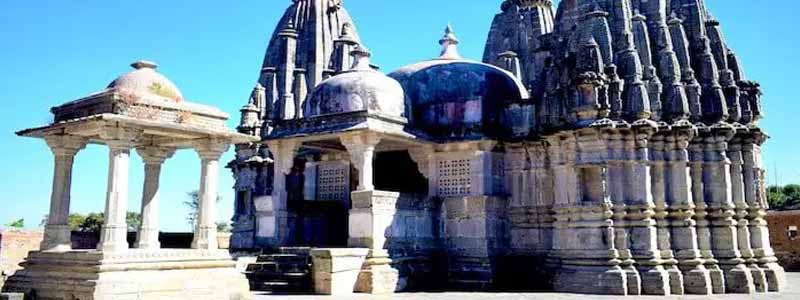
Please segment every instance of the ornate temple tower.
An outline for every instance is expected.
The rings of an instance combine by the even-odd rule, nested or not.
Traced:
[[[269,41],[258,80],[246,105],[241,109],[242,113],[239,132],[259,136],[267,134],[276,122],[301,118],[305,114],[302,110],[306,96],[324,79],[347,70],[352,64],[350,53],[360,42],[355,26],[341,0],[293,0],[278,23]],[[234,248],[251,248],[259,246],[252,241],[258,240],[258,225],[256,221],[259,209],[255,199],[271,194],[270,181],[272,177],[271,159],[266,149],[257,145],[238,145],[237,150],[237,159],[228,166],[233,170],[236,181],[236,212],[234,218],[234,235],[232,240]]]

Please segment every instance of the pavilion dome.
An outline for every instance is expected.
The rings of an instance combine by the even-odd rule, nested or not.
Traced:
[[[157,64],[149,61],[138,61],[130,64],[135,70],[131,71],[120,76],[110,83],[106,89],[130,93],[136,96],[141,97],[159,97],[169,101],[180,102],[184,100],[182,93],[173,82],[163,75],[156,71]]]
[[[320,83],[309,97],[305,104],[305,117],[311,117],[334,114],[363,111],[393,117],[402,118],[404,113],[404,94],[402,86],[395,80],[371,68],[369,59],[370,55],[369,51],[363,46],[359,46],[351,53],[356,58],[352,69],[330,78]]]
[[[463,59],[458,53],[456,46],[459,42],[449,25],[440,43],[443,47],[440,57],[406,66],[388,75],[401,83],[405,92],[405,100],[410,121],[414,127],[420,128],[435,136],[448,139],[453,138],[481,138],[488,135],[494,135],[494,131],[498,131],[503,113],[508,104],[518,102],[529,98],[527,89],[512,73],[495,66],[479,62]]]

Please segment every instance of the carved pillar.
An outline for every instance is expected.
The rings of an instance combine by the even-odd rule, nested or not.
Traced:
[[[313,201],[317,200],[317,162],[315,162],[313,156],[309,156],[306,161],[303,176],[304,174],[304,199],[309,201]]]
[[[369,191],[374,190],[373,177],[373,160],[375,153],[375,148],[380,141],[380,136],[374,133],[357,133],[346,135],[341,137],[341,142],[347,149],[352,163],[358,172],[358,191]]]
[[[216,204],[218,196],[219,158],[228,149],[229,145],[225,142],[217,140],[207,140],[199,142],[195,145],[195,150],[201,160],[201,175],[200,186],[198,196],[199,197],[197,222],[192,243],[192,249],[216,250],[218,247],[216,217]]]
[[[609,149],[609,156],[606,175],[608,194],[612,203],[614,226],[614,244],[619,254],[619,258],[621,262],[620,267],[625,271],[627,282],[628,295],[641,295],[641,278],[638,271],[635,267],[635,261],[632,256],[630,249],[629,226],[626,220],[627,213],[627,209],[625,193],[626,188],[625,169],[623,162],[626,156],[623,145],[622,136],[617,129],[609,133],[606,137]]]
[[[729,144],[727,154],[731,162],[730,168],[731,188],[731,194],[735,209],[734,219],[737,224],[737,242],[741,256],[750,272],[753,279],[754,287],[757,292],[766,292],[766,279],[763,270],[757,265],[757,261],[754,256],[754,252],[750,244],[749,218],[747,218],[749,213],[749,207],[745,197],[745,189],[744,184],[742,143],[740,137],[735,137]],[[739,130],[746,130],[743,127]]]
[[[668,187],[666,195],[669,206],[668,210],[671,227],[671,247],[677,260],[678,266],[683,273],[684,291],[688,294],[703,294],[707,295],[712,293],[712,286],[709,272],[703,264],[698,244],[697,223],[693,218],[695,214],[695,206],[692,201],[691,186],[688,163],[688,150],[689,140],[693,137],[695,128],[689,123],[682,125],[678,124],[673,127],[673,131],[666,137],[667,144],[667,183]]]
[[[709,129],[705,137],[705,161],[703,173],[704,192],[709,205],[708,209],[711,226],[712,253],[719,262],[719,267],[723,270],[725,277],[725,293],[750,293],[754,292],[753,278],[749,270],[744,266],[738,246],[737,223],[735,219],[735,207],[731,197],[730,161],[727,156],[728,142],[732,136],[732,129],[729,125],[719,124]]]
[[[628,134],[623,136],[625,143],[626,160],[624,161],[625,195],[627,206],[627,220],[630,232],[630,248],[642,281],[642,293],[650,295],[671,295],[670,277],[664,268],[660,249],[663,239],[660,235],[664,233],[663,227],[666,206],[663,202],[663,196],[659,198],[659,203],[655,202],[653,196],[654,192],[663,194],[663,162],[653,162],[653,169],[651,173],[649,146],[649,139],[656,129],[653,123],[637,122],[634,126],[634,130]]]
[[[160,248],[159,235],[159,190],[161,169],[163,162],[174,154],[174,149],[170,149],[157,147],[144,147],[142,148],[137,148],[137,152],[142,158],[144,162],[144,172],[145,176],[142,196],[141,213],[141,222],[135,245],[135,248],[146,249],[156,249]]]
[[[105,251],[120,251],[128,249],[127,237],[128,227],[126,221],[128,200],[129,170],[130,149],[134,146],[134,141],[138,136],[139,132],[129,129],[116,127],[104,129],[103,137],[109,149],[109,162],[108,183],[104,222],[101,232],[101,239],[98,245],[98,250]]]
[[[75,155],[84,148],[87,142],[86,139],[74,136],[58,135],[44,137],[46,142],[54,155],[54,171],[50,205],[50,208],[44,232],[44,237],[40,247],[41,251],[67,251],[71,250],[71,231],[68,224],[68,217],[70,210],[72,169]]]
[[[612,204],[604,195],[602,178],[603,166],[596,163],[599,140],[596,132],[587,131],[576,134],[581,136],[566,135],[554,137],[549,140],[551,145],[559,145],[549,153],[557,160],[553,161],[556,202],[555,206],[556,216],[556,230],[554,238],[554,253],[562,263],[554,278],[554,287],[557,292],[569,292],[620,295],[627,294],[626,274],[621,268],[618,253],[614,246],[614,230]]]
[[[417,164],[418,170],[428,182],[428,195],[432,197],[437,194],[436,168],[435,150],[431,147],[419,147],[419,148],[408,149],[409,154],[413,161]]]
[[[723,273],[718,264],[711,250],[711,225],[705,193],[706,187],[703,180],[704,166],[703,138],[695,138],[690,145],[690,157],[691,161],[690,166],[691,185],[693,201],[695,205],[695,212],[694,219],[696,222],[698,238],[698,245],[703,263],[708,270],[712,285],[712,292],[715,294],[721,294],[725,292],[725,282]]]
[[[290,173],[294,163],[294,159],[300,146],[300,142],[293,140],[277,140],[267,142],[269,149],[273,156],[273,164],[274,172],[273,176],[272,195],[270,201],[265,201],[262,208],[262,214],[259,218],[257,233],[258,238],[266,239],[265,242],[268,246],[275,247],[286,245],[291,235],[289,231],[290,223],[290,216],[287,207],[288,194],[286,184],[286,176]]]
[[[751,130],[742,145],[743,167],[743,176],[745,191],[745,200],[748,205],[748,214],[750,238],[750,243],[753,253],[758,265],[764,272],[768,292],[775,292],[782,291],[786,284],[785,272],[782,267],[777,264],[777,259],[770,243],[769,232],[765,218],[767,206],[765,187],[764,169],[761,160],[761,145],[767,137],[758,130]]]

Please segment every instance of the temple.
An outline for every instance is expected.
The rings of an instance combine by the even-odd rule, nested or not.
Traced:
[[[371,54],[341,0],[293,0],[271,38],[259,79],[242,111],[239,133],[261,137],[259,143],[237,143],[235,160],[228,165],[236,179],[233,248],[275,251],[291,246],[366,249],[365,262],[357,270],[356,291],[378,293],[420,289],[534,289],[597,294],[638,295],[780,292],[784,285],[784,270],[776,264],[764,216],[767,209],[761,147],[768,137],[757,125],[762,116],[760,84],[747,79],[738,56],[727,45],[719,22],[707,10],[703,0],[562,0],[556,9],[551,0],[503,0],[489,31],[482,63],[462,58],[458,52],[459,37],[450,25],[439,42],[442,53],[384,75],[370,61]]]

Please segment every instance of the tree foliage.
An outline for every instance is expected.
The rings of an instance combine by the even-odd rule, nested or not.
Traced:
[[[771,209],[776,210],[783,210],[800,209],[800,185],[796,184],[791,184],[784,186],[772,186],[768,187],[767,192],[768,201]]]
[[[103,224],[105,220],[104,213],[90,213],[86,215],[78,213],[73,213],[68,216],[67,222],[71,231],[92,232],[100,232]],[[128,230],[133,232],[138,231],[139,226],[141,223],[141,217],[140,213],[132,212],[127,212],[126,217],[126,221],[128,228]],[[40,226],[46,225],[48,216],[45,216]]]
[[[189,212],[186,218],[188,223],[191,228],[195,227],[199,212],[199,191],[196,190],[189,192],[188,191],[187,195],[189,199],[182,203],[188,208]],[[222,198],[218,194],[216,202],[220,202]]]
[[[11,222],[5,226],[12,228],[24,228],[25,226],[25,222],[24,218],[23,218]]]

